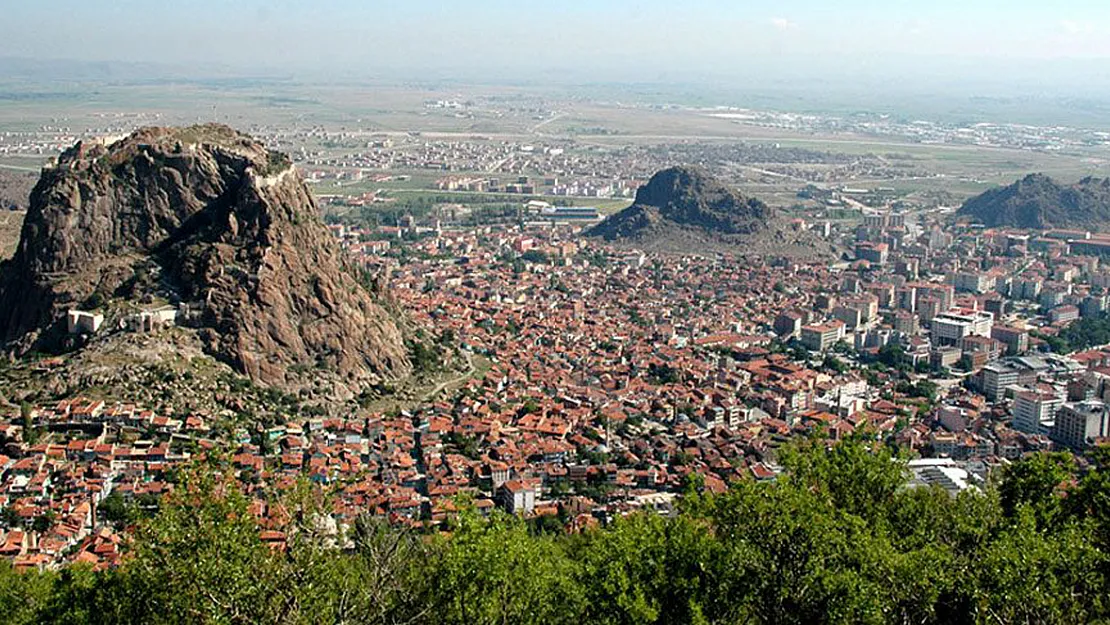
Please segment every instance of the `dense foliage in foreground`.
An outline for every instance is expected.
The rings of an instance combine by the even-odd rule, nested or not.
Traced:
[[[939,490],[904,488],[904,467],[885,450],[850,441],[830,449],[807,443],[784,455],[785,473],[775,483],[741,483],[722,496],[697,495],[692,488],[676,518],[644,514],[575,535],[539,534],[517,519],[501,516],[486,520],[464,513],[448,534],[422,535],[391,529],[369,520],[355,525],[349,549],[335,549],[333,535],[315,512],[320,505],[306,489],[288,496],[284,504],[292,528],[287,550],[278,552],[262,544],[245,496],[213,472],[193,472],[153,519],[140,523],[124,566],[100,573],[76,567],[56,573],[19,574],[0,564],[0,617],[11,623],[607,623],[917,623],[1110,622],[1110,454],[1102,454],[1091,470],[1078,473],[1069,456],[1041,455],[1010,467],[988,492],[951,497]]]

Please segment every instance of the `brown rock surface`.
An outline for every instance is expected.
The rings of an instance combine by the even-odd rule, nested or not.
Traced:
[[[402,336],[395,321],[356,277],[319,218],[315,202],[288,158],[225,126],[209,125],[177,129],[147,128],[109,146],[80,143],[63,153],[56,166],[45,169],[33,191],[16,253],[0,272],[0,336],[11,351],[66,349],[63,314],[71,307],[97,308],[118,301],[190,303],[197,312],[195,326],[208,352],[261,384],[286,384],[302,373],[316,371],[336,374],[351,386],[406,374],[410,368]]]
[[[601,238],[610,242],[663,252],[686,253],[728,252],[755,256],[834,257],[837,250],[811,233],[793,229],[784,217],[760,200],[742,195],[714,177],[702,167],[678,166],[659,171],[638,190],[633,204],[585,232],[586,236]]]

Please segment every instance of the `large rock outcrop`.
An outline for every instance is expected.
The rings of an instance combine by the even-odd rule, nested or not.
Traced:
[[[958,215],[990,227],[1006,227],[1026,229],[1076,228],[1099,230],[1110,230],[1110,179],[1085,178],[1073,184],[1061,184],[1043,174],[1031,174],[1007,186],[989,190],[967,201],[958,211]]]
[[[287,157],[225,126],[208,125],[177,129],[148,127],[112,144],[78,143],[44,171],[33,191],[16,255],[4,264],[0,278],[0,336],[11,351],[53,351],[68,348],[64,313],[71,308],[102,309],[111,319],[121,301],[130,306],[167,304],[190,307],[190,321],[208,352],[261,384],[283,384],[314,371],[335,375],[351,386],[406,374],[410,368],[399,327],[354,274],[319,217],[314,199]]]
[[[638,191],[633,205],[606,220],[591,230],[589,234],[610,240],[641,237],[650,234],[653,227],[669,224],[702,230],[713,235],[741,235],[757,233],[767,228],[769,222],[774,216],[774,211],[758,199],[744,197],[726,186],[699,167],[679,166],[659,171]]]
[[[773,209],[758,199],[746,197],[727,186],[700,167],[678,166],[659,171],[638,190],[633,204],[587,231],[586,236],[597,237],[609,241],[674,252],[728,251],[742,254],[792,256],[825,256],[833,253],[830,245],[805,230],[789,226]]]

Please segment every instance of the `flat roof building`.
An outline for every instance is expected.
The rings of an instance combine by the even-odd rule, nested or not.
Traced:
[[[977,336],[990,337],[993,326],[994,318],[991,313],[983,311],[950,311],[934,316],[931,321],[932,340],[935,345],[958,345],[961,340],[969,336]]]
[[[1055,423],[1052,433],[1053,440],[1059,444],[1075,450],[1082,450],[1089,446],[1090,439],[1110,436],[1110,414],[1105,403],[1095,400],[1071,404],[1066,404],[1057,411]]]

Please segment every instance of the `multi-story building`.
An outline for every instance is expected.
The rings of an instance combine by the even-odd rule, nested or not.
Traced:
[[[894,293],[895,289],[893,284],[883,283],[878,284],[873,284],[866,287],[866,292],[875,298],[876,307],[876,314],[878,308],[889,309],[893,307],[894,299]]]
[[[1030,278],[1028,279],[1018,279],[1013,282],[1011,288],[1011,297],[1022,300],[1036,301],[1039,297],[1043,288],[1043,280],[1036,278]]]
[[[1052,323],[1068,323],[1077,320],[1080,316],[1080,312],[1078,307],[1071,305],[1063,305],[1052,309],[1049,313],[1049,317]]]
[[[792,310],[781,312],[776,318],[773,325],[775,333],[779,336],[785,338],[791,338],[798,337],[801,331],[804,316],[801,312]]]
[[[983,309],[993,314],[996,320],[1002,318],[1011,312],[1013,308],[1012,303],[1008,300],[1000,296],[986,298],[983,302]]]
[[[1031,434],[1048,434],[1051,430],[1058,409],[1064,402],[1054,394],[1028,390],[1016,392],[1013,410],[1013,428]]]
[[[526,515],[530,514],[535,510],[536,500],[536,489],[533,484],[522,480],[509,480],[498,489],[497,498],[508,513]]]
[[[845,307],[850,307],[856,309],[860,312],[861,322],[865,324],[873,321],[878,317],[879,303],[879,297],[871,293],[866,293],[858,295],[842,297],[839,305]]]
[[[845,322],[838,320],[834,320],[827,323],[803,326],[801,330],[801,342],[808,349],[815,351],[826,351],[843,339],[845,335]]]
[[[989,292],[995,288],[996,280],[995,276],[986,273],[975,271],[966,271],[955,274],[953,281],[953,286],[958,291],[976,293],[980,294]]]
[[[912,313],[916,313],[917,293],[916,288],[909,286],[896,288],[894,304],[895,308]]]
[[[889,246],[884,243],[861,243],[857,245],[855,250],[857,258],[861,259],[877,265],[883,265],[887,262],[889,250]]]
[[[853,330],[864,324],[864,317],[860,308],[843,305],[839,305],[833,311],[834,318],[843,322],[848,330]]]
[[[996,360],[1001,357],[1004,348],[1002,343],[995,339],[988,337],[976,335],[962,337],[958,343],[958,346],[963,353],[965,357],[970,358],[975,357],[975,361],[980,366]]]
[[[1053,285],[1047,286],[1043,289],[1038,298],[1038,302],[1043,309],[1051,309],[1063,304],[1066,298],[1071,292],[1071,284],[1060,284],[1054,283]]]
[[[864,216],[864,227],[868,229],[879,230],[885,229],[888,225],[889,221],[889,214],[885,213],[880,213],[878,214],[868,214]]]
[[[1081,255],[1101,255],[1110,254],[1110,241],[1102,240],[1086,240],[1084,241],[1069,241],[1069,246],[1072,254]]]
[[[918,297],[917,304],[917,312],[921,323],[926,324],[931,323],[932,319],[938,315],[944,310],[942,302],[937,298],[929,296]]]
[[[937,347],[930,352],[930,366],[935,370],[939,370],[955,366],[961,360],[962,354],[960,349],[953,347]]]
[[[936,299],[939,303],[942,311],[950,309],[954,305],[955,291],[952,285],[927,282],[917,282],[906,285],[914,287],[918,301],[918,307],[922,298],[929,298]]]
[[[1029,335],[1028,331],[1022,329],[1005,326],[993,326],[991,333],[991,337],[1002,342],[1007,347],[1007,355],[1013,356],[1025,353],[1029,348]]]
[[[1091,295],[1083,299],[1079,306],[1080,313],[1082,317],[1095,317],[1107,311],[1107,297],[1104,295]]]
[[[904,258],[897,261],[895,265],[895,273],[904,276],[909,279],[918,279],[920,263],[917,258]]]
[[[920,325],[916,316],[908,312],[900,310],[894,314],[893,326],[896,331],[909,336],[916,335],[920,329]]]
[[[992,314],[984,311],[949,311],[935,316],[931,321],[932,342],[936,345],[958,345],[961,339],[970,336],[990,337],[994,319]]]
[[[1091,438],[1110,436],[1110,414],[1105,403],[1093,400],[1071,404],[1066,404],[1058,409],[1052,433],[1053,440],[1059,444],[1075,450],[1085,449],[1089,444]]]
[[[992,401],[996,401],[1004,395],[1007,387],[1019,384],[1025,371],[1023,367],[1014,361],[1005,360],[987,364],[979,373],[981,389],[984,395]]]

